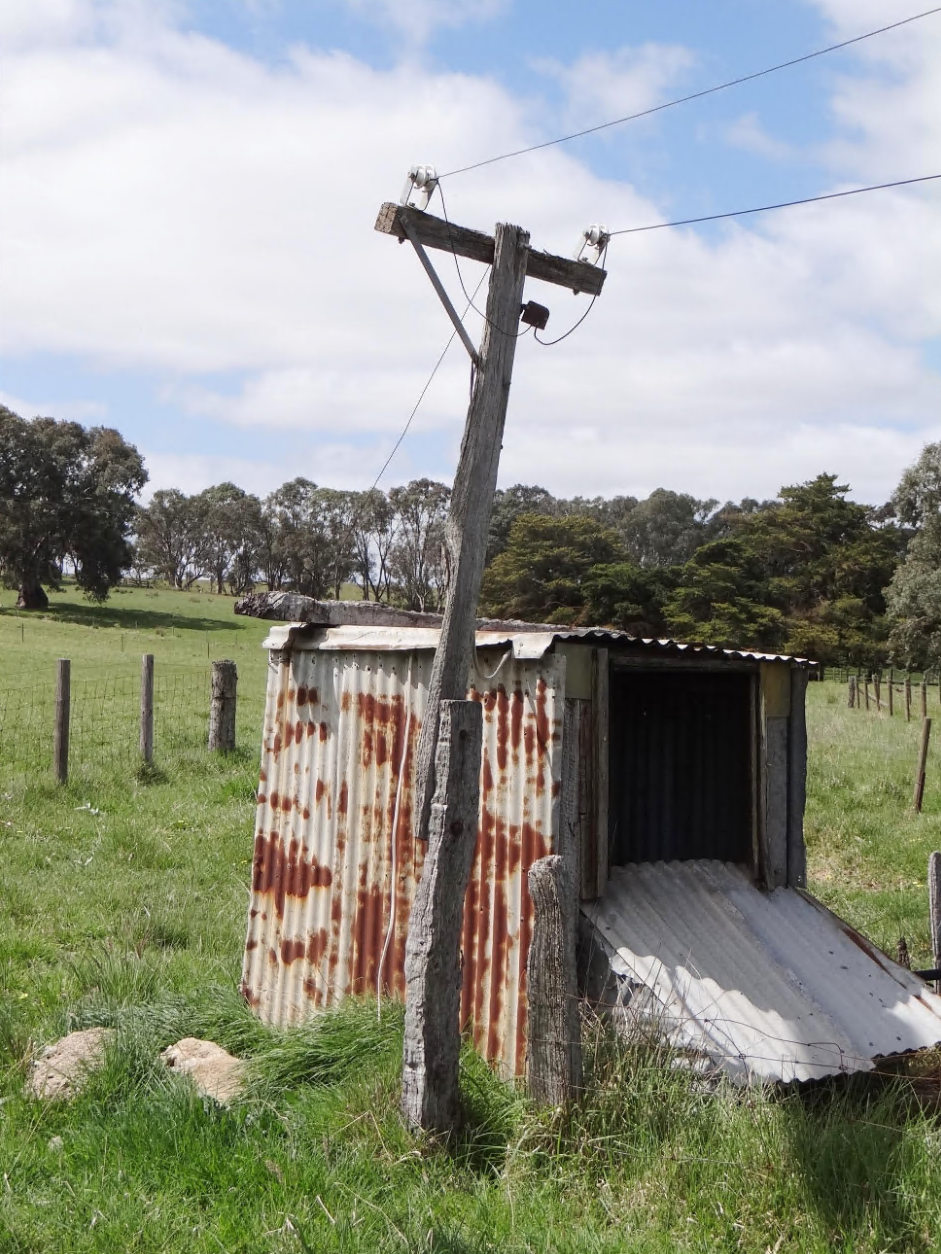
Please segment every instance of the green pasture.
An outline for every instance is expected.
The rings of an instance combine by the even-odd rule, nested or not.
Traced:
[[[448,1146],[422,1142],[403,1129],[397,1110],[401,1018],[396,1007],[362,1003],[288,1033],[264,1029],[237,996],[248,897],[265,662],[262,625],[233,617],[231,598],[133,588],[94,608],[67,592],[42,616],[16,616],[7,593],[0,600],[0,733],[0,1253],[61,1251],[286,1251],[573,1251],[918,1252],[941,1250],[941,1133],[938,1062],[920,1063],[918,1076],[856,1078],[799,1092],[707,1090],[663,1058],[614,1044],[596,1024],[586,1024],[587,1091],[583,1105],[566,1117],[537,1111],[468,1051],[463,1061],[466,1130]],[[932,745],[924,814],[909,811],[919,725],[847,707],[844,687],[830,682],[809,687],[810,774],[807,831],[812,891],[891,951],[904,933],[916,964],[929,962],[925,869],[929,851],[941,845],[941,744]],[[51,755],[8,712],[43,706],[61,656],[72,658],[74,684],[127,680],[130,723],[103,687],[97,741],[88,737],[66,788],[50,781]],[[106,1066],[71,1105],[41,1105],[23,1096],[23,1078],[38,1047],[67,1030],[96,1024],[118,1028]],[[225,1110],[203,1101],[157,1062],[159,1050],[185,1034],[210,1037],[252,1063],[246,1099]],[[239,749],[210,759],[204,748],[208,660],[233,656],[239,665]],[[142,773],[134,753],[134,688],[144,652],[154,653],[157,674],[182,676],[183,688],[166,688],[162,736],[159,685],[155,770]],[[106,751],[106,738],[129,736],[130,750]]]
[[[142,654],[155,656],[155,750],[157,767],[165,770],[187,751],[200,755],[208,732],[209,679],[212,660],[235,659],[239,675],[239,732],[242,742],[257,747],[264,697],[266,655],[261,645],[268,629],[265,623],[234,616],[234,599],[202,591],[178,592],[164,589],[118,588],[104,605],[90,604],[73,589],[51,595],[47,613],[15,611],[15,592],[0,592],[0,763],[14,792],[50,766],[52,758],[57,658],[71,660],[71,733],[70,768],[76,782],[84,780],[106,786],[114,771],[133,771],[138,765],[140,671]]]

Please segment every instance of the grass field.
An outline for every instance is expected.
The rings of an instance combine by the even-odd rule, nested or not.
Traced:
[[[17,616],[0,600],[0,698],[41,706],[59,656],[71,656],[76,684],[123,676],[132,691],[143,651],[155,653],[157,673],[187,675],[196,693],[156,749],[156,772],[141,776],[131,751],[96,760],[91,748],[65,789],[52,785],[46,751],[0,732],[0,1252],[53,1251],[558,1251],[928,1251],[941,1249],[941,1122],[911,1079],[859,1079],[805,1093],[703,1092],[687,1075],[587,1028],[588,1089],[584,1105],[568,1119],[535,1111],[469,1052],[462,1063],[467,1132],[449,1148],[419,1143],[404,1130],[396,1112],[401,1023],[397,1008],[354,1004],[302,1031],[271,1033],[253,1018],[235,994],[244,939],[265,662],[262,625],[234,619],[229,598],[128,589],[96,609],[66,594],[45,617]],[[932,747],[924,815],[909,812],[918,727],[847,708],[841,686],[810,685],[810,790],[807,826],[812,890],[888,949],[904,934],[917,964],[928,961],[925,872],[928,851],[941,845],[941,761]],[[22,1080],[35,1047],[71,1028],[101,1024],[119,1029],[106,1066],[74,1104],[42,1106],[23,1097]],[[226,1111],[201,1101],[156,1061],[160,1048],[184,1035],[208,1036],[252,1062],[252,1084],[247,1099]],[[210,657],[234,656],[240,671],[239,750],[211,760],[204,750],[207,641]]]

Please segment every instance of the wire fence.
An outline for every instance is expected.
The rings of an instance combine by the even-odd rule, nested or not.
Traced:
[[[897,684],[903,683],[906,678],[914,685],[924,682],[930,687],[939,687],[939,675],[937,671],[907,671],[903,668],[885,666],[877,668],[840,664],[821,667],[825,679],[846,684],[852,676],[861,684],[868,678],[873,683],[877,678],[882,682],[887,682],[891,676]]]
[[[68,747],[67,769],[70,778],[102,773],[133,772],[141,768],[141,678],[139,674],[103,674],[99,666],[84,667],[79,663],[73,670],[69,690]],[[0,686],[0,788],[54,777],[57,706],[55,673],[45,666],[34,680]],[[169,669],[155,667],[153,683],[153,762],[158,768],[183,755],[207,752],[210,711],[211,664]],[[236,744],[254,750],[258,748],[264,699],[263,691],[253,692],[254,685],[245,685],[238,695]]]

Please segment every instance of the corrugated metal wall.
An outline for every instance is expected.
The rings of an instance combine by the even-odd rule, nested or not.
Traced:
[[[296,650],[270,654],[243,993],[267,1022],[292,1023],[353,993],[375,993],[380,966],[383,992],[404,995],[404,953],[410,909],[425,850],[412,837],[414,766],[433,658],[430,652]],[[550,654],[535,661],[506,660],[492,681],[475,675],[468,695],[483,702],[484,718],[480,824],[474,865],[464,907],[462,1016],[472,1026],[476,1047],[508,1075],[522,1073],[525,1056],[525,970],[533,917],[525,873],[535,860],[555,850],[558,829],[565,660]],[[498,652],[480,666],[486,672],[501,658]]]

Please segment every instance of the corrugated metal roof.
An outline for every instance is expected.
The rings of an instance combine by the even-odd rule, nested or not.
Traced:
[[[480,630],[476,634],[478,648],[510,646],[516,659],[540,659],[558,642],[585,642],[602,646],[629,645],[662,653],[693,657],[720,657],[756,661],[779,661],[815,667],[815,662],[790,655],[720,648],[712,645],[688,644],[669,639],[639,638],[624,632],[598,628],[562,629],[555,631]],[[353,626],[326,628],[296,623],[273,627],[263,645],[270,649],[291,648],[328,651],[353,651],[361,649],[388,652],[435,650],[441,632],[436,628]]]
[[[414,770],[433,657],[423,649],[400,654],[366,649],[346,657],[314,647],[270,654],[252,880],[242,991],[266,1021],[292,1023],[353,993],[375,994],[379,970],[384,993],[404,994],[404,955],[409,915],[425,850],[412,834]],[[525,1059],[526,965],[533,918],[526,873],[535,860],[556,850],[559,822],[565,658],[552,656],[533,662],[501,661],[500,651],[478,655],[483,674],[473,673],[468,695],[484,705],[480,820],[474,865],[464,907],[462,1018],[471,1025],[476,1047],[508,1076],[521,1073]]]
[[[612,964],[622,982],[649,987],[654,997],[640,998],[646,1020],[652,1005],[658,1028],[672,1044],[710,1058],[736,1079],[804,1081],[842,1072],[872,1070],[876,1060],[941,1042],[941,1000],[917,977],[886,957],[861,935],[807,894],[783,888],[768,894],[755,887],[744,868],[732,863],[696,861],[631,865],[616,869],[601,900],[581,907],[612,954]]]

